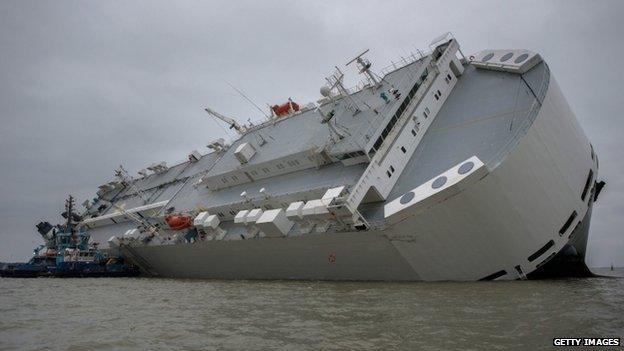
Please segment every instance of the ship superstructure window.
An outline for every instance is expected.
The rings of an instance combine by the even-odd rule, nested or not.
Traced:
[[[593,170],[590,169],[590,170],[587,177],[585,185],[582,192],[581,197],[582,201],[585,201],[588,191],[590,187],[593,176]]]
[[[419,81],[417,81],[408,93],[406,97],[403,101],[378,138],[375,142],[373,146],[374,151],[378,150],[387,136],[403,113],[411,101],[411,100],[420,86],[421,82],[426,78],[428,74],[426,69],[421,76]],[[372,149],[369,153],[374,153]]]
[[[578,215],[576,211],[573,211],[572,213],[561,228],[560,227],[559,234],[561,236],[566,233],[568,229],[571,225],[574,220],[577,216]]]
[[[449,74],[447,74],[445,78],[446,83],[449,84],[450,84],[450,83],[452,79],[451,75]]]
[[[250,173],[252,174],[250,175],[257,176],[258,174],[258,172],[256,170],[252,170]]]
[[[437,90],[434,94],[435,99],[438,100],[439,100],[440,96],[441,98],[441,94],[440,90]]]
[[[269,173],[269,169],[267,168],[262,168],[262,171],[265,173]]]
[[[386,173],[389,178],[392,177],[392,176],[395,171],[394,167],[391,165],[390,164],[388,171],[387,169]]]
[[[285,168],[283,164],[279,163],[277,165],[276,163],[276,168],[280,170]]]
[[[411,101],[418,89],[422,83],[428,76],[428,71],[426,68],[421,75],[419,79],[410,90],[402,103],[386,127],[378,138],[369,152],[370,155],[374,155],[375,153],[380,147],[390,131],[394,126]]]
[[[238,181],[238,177],[235,175],[234,175],[231,177],[233,181]]]

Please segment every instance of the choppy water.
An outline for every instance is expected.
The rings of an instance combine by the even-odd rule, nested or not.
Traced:
[[[127,350],[180,349],[195,350],[216,349],[244,350],[413,349],[433,350],[446,349],[533,349],[552,348],[552,337],[624,337],[624,278],[602,278],[547,281],[456,283],[355,283],[256,281],[218,281],[151,279],[0,279],[0,350]],[[624,277],[624,269],[615,273]]]

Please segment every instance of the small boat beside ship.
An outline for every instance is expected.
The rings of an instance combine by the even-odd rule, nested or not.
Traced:
[[[137,267],[125,261],[123,257],[113,256],[109,252],[98,250],[98,242],[92,242],[89,234],[85,231],[76,230],[76,223],[80,221],[81,217],[73,212],[74,201],[71,195],[66,202],[66,211],[61,215],[66,218],[66,224],[54,226],[47,222],[40,222],[36,228],[46,242],[35,249],[33,257],[27,263],[0,263],[0,277],[28,278],[43,277],[120,277],[135,276],[140,273]]]

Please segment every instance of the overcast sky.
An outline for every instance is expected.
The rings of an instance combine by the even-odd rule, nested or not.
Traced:
[[[411,1],[295,1],[291,2],[251,1],[196,2],[178,1],[5,1],[0,1],[0,261],[27,259],[41,240],[34,227],[39,220],[59,221],[64,199],[70,192],[82,202],[113,176],[113,169],[121,163],[132,172],[156,161],[179,162],[194,148],[207,153],[206,142],[224,134],[224,130],[202,112],[205,105],[243,121],[259,119],[262,115],[228,86],[230,82],[262,106],[291,98],[304,103],[317,100],[324,76],[362,50],[370,47],[369,57],[377,69],[418,48],[426,48],[432,38],[451,30],[466,54],[489,48],[525,48],[542,53],[600,158],[600,177],[608,183],[594,209],[588,251],[588,263],[593,266],[624,265],[624,166],[621,155],[624,150],[623,77],[624,1],[540,1],[522,2],[500,1],[421,2]],[[346,68],[351,83],[357,79],[354,69]]]

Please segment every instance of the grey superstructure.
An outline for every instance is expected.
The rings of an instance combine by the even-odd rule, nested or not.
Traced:
[[[411,57],[375,75],[369,62],[358,55],[354,62],[368,81],[356,89],[344,89],[340,70],[327,79],[320,101],[300,107],[289,101],[287,113],[279,113],[261,124],[242,126],[221,115],[241,136],[229,145],[222,139],[210,143],[211,153],[190,152],[188,161],[171,167],[157,162],[134,178],[121,169],[116,180],[100,187],[97,199],[84,203],[88,208],[81,226],[88,229],[93,239],[121,251],[149,274],[172,277],[254,279],[418,280],[522,279],[533,276],[590,274],[583,262],[592,205],[602,185],[597,181],[598,159],[563,97],[546,63],[538,54],[525,50],[486,50],[464,58],[455,39],[447,35],[432,41],[430,53]],[[176,230],[172,220],[192,220]]]

